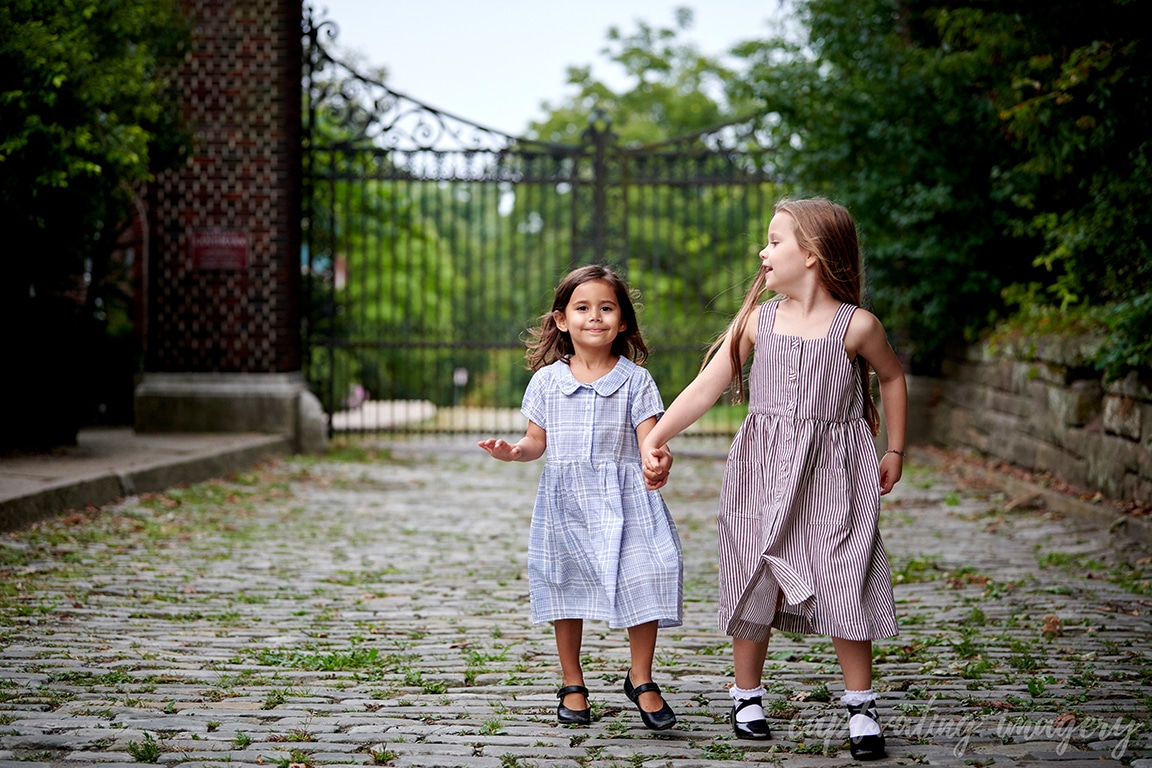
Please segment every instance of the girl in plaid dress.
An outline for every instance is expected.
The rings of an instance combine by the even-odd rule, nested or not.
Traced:
[[[720,628],[733,638],[735,680],[731,721],[737,738],[770,739],[762,704],[762,675],[771,629],[831,635],[844,677],[851,754],[860,760],[884,756],[885,746],[872,691],[872,641],[897,634],[890,574],[877,524],[881,494],[889,493],[902,474],[907,397],[904,373],[876,316],[861,308],[863,268],[854,221],[843,207],[823,199],[783,201],[776,206],[758,271],[742,307],[705,367],[642,442],[645,462],[663,463],[663,445],[708,410],[731,382],[737,402],[742,399],[744,363],[755,348],[748,384],[749,414],[732,442],[722,487],[718,524],[720,559]],[[879,414],[869,391],[869,366],[877,373],[889,447],[878,462],[874,436],[879,433]],[[767,290],[777,294],[772,300],[760,301]]]
[[[521,407],[529,422],[526,434],[513,445],[501,439],[482,440],[478,445],[499,461],[532,461],[547,454],[530,525],[528,569],[533,622],[553,622],[562,674],[557,715],[560,724],[589,724],[590,709],[580,661],[583,620],[600,620],[627,629],[632,663],[622,686],[648,728],[659,731],[673,726],[677,720],[651,676],[658,627],[680,626],[682,619],[682,555],[676,527],[657,489],[665,483],[672,457],[663,453],[646,476],[638,446],[664,412],[662,400],[649,372],[640,365],[648,358],[629,288],[621,278],[603,266],[587,266],[571,272],[557,287],[551,310],[532,331],[527,357],[532,376]]]

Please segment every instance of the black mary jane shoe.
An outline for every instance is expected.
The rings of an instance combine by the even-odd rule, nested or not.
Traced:
[[[883,733],[850,738],[849,744],[851,756],[858,760],[872,760],[886,757],[885,742]],[[850,720],[853,715],[862,715],[870,718],[879,724],[878,713],[873,702],[869,701],[859,705],[847,705]]]
[[[589,690],[583,686],[570,685],[562,687],[557,691],[557,696],[560,701],[557,708],[557,723],[568,725],[587,725],[591,723],[591,707],[581,710],[575,710],[564,706],[563,701],[564,697],[569,694],[581,694],[587,699]]]
[[[624,680],[623,690],[627,698],[636,705],[645,726],[650,729],[658,731],[673,727],[677,721],[675,713],[665,700],[661,709],[654,712],[645,711],[640,705],[639,698],[641,694],[648,692],[655,692],[663,698],[658,685],[654,682],[649,682],[634,687],[630,679],[630,669]]]
[[[760,696],[742,700],[734,704],[731,717],[734,733],[737,738],[751,740],[771,740],[771,734],[767,720],[762,718],[741,723],[737,718],[738,713],[746,707],[754,705],[762,706],[762,700]]]

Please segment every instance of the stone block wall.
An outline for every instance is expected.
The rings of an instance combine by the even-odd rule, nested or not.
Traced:
[[[1034,472],[1048,473],[1070,484],[1143,505],[1152,504],[1152,383],[1132,374],[1121,380],[1108,383],[1086,362],[1100,342],[1093,338],[1038,338],[974,345],[946,364],[941,379],[911,378],[912,400],[927,412],[911,417],[927,426],[919,437],[952,450],[972,450]]]

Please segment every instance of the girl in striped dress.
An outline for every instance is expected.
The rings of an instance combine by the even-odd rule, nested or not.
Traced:
[[[604,620],[612,627],[627,628],[632,666],[624,677],[623,692],[638,708],[643,723],[653,731],[672,727],[677,719],[651,676],[658,628],[682,624],[682,554],[674,522],[657,489],[665,484],[672,457],[664,453],[652,464],[657,468],[646,478],[638,446],[663,413],[663,403],[651,376],[641,365],[648,356],[627,284],[603,266],[587,266],[571,272],[557,288],[551,311],[543,316],[528,347],[528,367],[535,372],[526,390],[521,409],[529,421],[526,433],[515,445],[499,439],[482,440],[478,446],[502,461],[532,461],[547,453],[532,516],[528,557],[529,584],[533,622],[553,622],[562,674],[557,719],[562,724],[589,724],[591,717],[580,661],[583,620]]]
[[[861,308],[863,268],[854,221],[843,207],[823,199],[781,201],[775,209],[758,272],[737,316],[710,352],[710,359],[642,442],[642,457],[654,468],[667,462],[665,443],[703,415],[731,383],[737,403],[743,398],[743,365],[755,349],[748,381],[749,413],[731,446],[722,486],[718,524],[720,588],[719,624],[733,639],[734,671],[732,723],[736,736],[752,740],[771,738],[762,707],[762,675],[771,628],[832,637],[845,681],[851,754],[861,760],[885,755],[872,685],[872,641],[898,634],[889,570],[877,524],[880,496],[890,492],[902,473],[907,401],[905,377],[878,318]],[[878,461],[874,436],[879,433],[879,414],[869,390],[869,367],[877,374],[889,446]],[[776,296],[761,302],[767,290]]]

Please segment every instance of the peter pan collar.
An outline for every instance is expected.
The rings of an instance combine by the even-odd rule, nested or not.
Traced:
[[[576,380],[571,371],[570,365],[561,361],[557,361],[558,373],[556,383],[561,392],[567,396],[574,394],[582,386],[591,387],[600,397],[608,397],[615,393],[629,378],[636,366],[634,362],[625,357],[621,356],[613,369],[594,382],[586,383]]]

